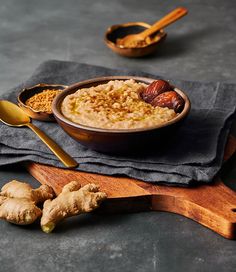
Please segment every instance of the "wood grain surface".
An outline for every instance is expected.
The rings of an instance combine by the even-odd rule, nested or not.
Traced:
[[[94,183],[100,185],[100,190],[107,193],[108,198],[97,211],[102,212],[133,212],[149,210],[152,211],[163,211],[176,213],[192,219],[201,224],[211,229],[226,238],[231,239],[236,239],[236,193],[224,185],[220,178],[216,177],[214,182],[210,184],[203,184],[199,186],[187,188],[179,187],[174,187],[159,185],[155,185],[137,180],[123,177],[114,177],[63,169],[41,164],[32,163],[28,163],[26,167],[30,174],[34,177],[41,183],[50,185],[58,195],[64,185],[73,180],[79,180],[82,186],[88,183]],[[236,150],[236,138],[230,136],[225,150],[224,161],[228,160]]]

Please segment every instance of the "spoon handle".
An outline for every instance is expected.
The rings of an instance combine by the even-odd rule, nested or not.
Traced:
[[[42,131],[37,127],[31,123],[28,123],[27,125],[30,129],[36,133],[36,134],[49,148],[61,161],[65,166],[69,168],[73,168],[77,166],[79,164],[68,154],[54,141]]]
[[[149,36],[153,34],[163,28],[174,22],[182,17],[188,13],[188,11],[186,8],[180,7],[178,8],[177,8],[165,16],[160,20],[158,21],[149,28],[141,33],[140,34],[142,37],[144,39]]]

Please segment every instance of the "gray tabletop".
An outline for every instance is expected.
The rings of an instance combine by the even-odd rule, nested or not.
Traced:
[[[3,92],[26,79],[41,62],[48,59],[70,60],[109,67],[137,69],[161,75],[184,79],[207,81],[211,80],[235,82],[236,61],[236,27],[236,1],[227,0],[167,1],[150,0],[142,1],[134,0],[104,1],[82,1],[54,1],[0,0],[0,92]],[[96,215],[86,215],[69,219],[50,235],[44,234],[37,225],[22,227],[0,222],[0,271],[170,271],[235,271],[236,261],[236,242],[225,239],[206,228],[188,219],[174,214],[157,212],[145,212],[136,214]],[[132,21],[144,21],[152,23],[166,13],[181,4],[190,10],[189,15],[169,28],[167,40],[153,56],[140,59],[127,59],[114,54],[103,43],[104,30],[111,24]],[[12,179],[27,181],[36,187],[39,183],[18,166],[0,168],[0,186]],[[234,158],[222,175],[227,185],[236,190],[234,182],[236,175],[236,161]],[[235,124],[232,133],[236,135]]]

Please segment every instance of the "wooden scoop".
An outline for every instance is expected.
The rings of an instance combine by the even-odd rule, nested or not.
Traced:
[[[132,48],[145,46],[146,42],[146,38],[152,35],[157,32],[161,29],[167,26],[176,21],[187,14],[188,12],[186,8],[180,7],[179,7],[168,14],[154,24],[149,28],[141,33],[128,35],[121,39],[117,39],[116,44],[121,47]]]

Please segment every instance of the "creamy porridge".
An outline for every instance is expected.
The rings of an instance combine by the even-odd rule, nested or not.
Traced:
[[[131,79],[124,81],[120,80],[109,81],[108,83],[99,85],[94,87],[80,89],[74,93],[65,97],[62,103],[61,110],[63,115],[68,119],[75,123],[92,127],[108,129],[126,129],[145,128],[161,124],[173,119],[177,115],[174,110],[166,108],[154,107],[151,104],[144,102],[140,96],[140,93],[146,89],[147,85],[143,83],[138,83]]]

